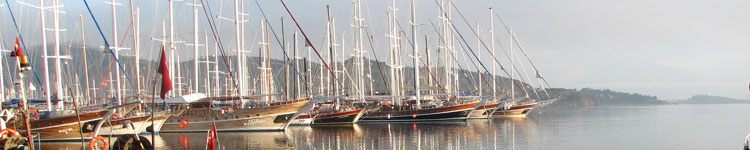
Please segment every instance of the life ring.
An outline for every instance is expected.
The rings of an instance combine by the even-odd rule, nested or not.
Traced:
[[[93,138],[92,138],[89,143],[89,149],[92,150],[108,150],[109,146],[104,137],[100,136],[98,136]],[[96,145],[97,141],[100,141],[104,144],[102,145]]]
[[[8,137],[10,136],[8,135],[17,136],[21,136],[21,134],[16,130],[9,128],[5,128],[7,129],[0,130],[0,139],[4,139]]]

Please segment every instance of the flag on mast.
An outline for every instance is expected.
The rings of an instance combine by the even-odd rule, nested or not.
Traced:
[[[158,73],[163,75],[162,76],[161,89],[160,97],[165,100],[165,95],[170,91],[173,89],[172,84],[167,66],[167,61],[165,53],[164,46],[162,45],[161,49],[161,53],[159,63]]]

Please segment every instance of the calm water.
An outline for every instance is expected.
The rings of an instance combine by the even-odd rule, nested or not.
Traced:
[[[734,104],[732,105],[677,105],[655,106],[611,107],[583,108],[574,110],[548,109],[536,109],[526,118],[496,119],[481,119],[464,122],[414,123],[372,123],[349,126],[321,127],[290,127],[286,132],[248,132],[242,133],[220,132],[221,145],[227,150],[232,149],[471,149],[517,149],[521,150],[578,149],[741,149],[744,138],[750,131],[750,120],[743,116],[750,113],[750,104]],[[157,145],[162,149],[205,149],[205,133],[169,134],[165,133],[157,137]],[[63,148],[65,144],[55,144]],[[78,144],[68,144],[73,147]]]

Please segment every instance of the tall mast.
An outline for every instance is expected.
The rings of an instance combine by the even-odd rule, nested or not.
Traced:
[[[479,82],[477,83],[479,96],[481,97],[483,93],[482,84],[483,80],[482,76],[483,72],[480,71],[478,67],[477,69],[478,79]],[[481,38],[478,33],[477,36],[477,48],[479,48],[481,43],[480,42]],[[482,52],[480,51],[477,52],[478,58],[477,62],[481,62],[481,56]],[[477,27],[477,31],[480,32],[481,32],[480,25],[478,21],[476,23]]]
[[[336,70],[336,64],[333,60],[334,56],[333,57],[334,53],[333,47],[334,47],[333,43],[335,39],[333,37],[333,29],[332,18],[330,12],[330,4],[326,6],[328,20],[327,23],[327,36],[329,53],[328,58],[329,62],[332,63],[334,71],[333,71],[335,74]],[[326,89],[328,94],[331,95],[336,95],[335,90],[333,91],[330,89],[332,88],[331,75],[327,75],[326,81]]]
[[[277,89],[274,87],[275,83],[273,77],[271,65],[270,50],[271,45],[270,44],[270,36],[271,32],[269,32],[270,26],[270,22],[269,24],[266,20],[265,27],[265,59],[264,57],[266,71],[263,72],[267,73],[265,77],[267,82],[266,89],[266,93],[271,93],[273,89]],[[270,96],[266,96],[266,104],[270,101],[272,97]]]
[[[210,86],[211,88],[211,81],[210,83],[211,78],[210,69],[210,64],[214,62],[210,61],[208,43],[208,35],[206,34],[204,34],[204,49],[205,55],[206,61],[205,59],[206,74],[205,78],[204,89],[206,93],[206,95],[210,97],[211,95],[211,91]],[[204,31],[205,33],[205,30]]]
[[[43,57],[46,57],[43,59],[43,69],[44,75],[45,93],[45,97],[47,105],[47,110],[49,111],[53,111],[52,109],[51,96],[51,92],[49,80],[49,74],[48,65],[49,67],[48,59],[46,59],[48,56],[47,48],[46,35],[45,15],[44,14],[45,10],[44,9],[44,0],[40,0],[39,9],[40,7],[40,16],[42,35],[42,45]]]
[[[293,85],[290,84],[291,79],[290,78],[290,60],[286,59],[284,59],[284,72],[285,70],[284,82],[286,86],[285,85],[284,91],[286,100],[288,100],[292,99],[291,95],[292,89],[291,91]],[[282,43],[280,44],[287,44],[282,46],[284,46],[284,50],[288,50],[289,48],[289,43],[287,43],[285,37],[284,19],[285,18],[281,17],[281,29]],[[286,57],[289,56],[284,53],[285,56],[282,57]]]
[[[169,20],[170,36],[169,34],[170,40],[169,45],[170,59],[169,63],[172,68],[176,68],[179,67],[179,63],[176,63],[175,47],[174,34],[174,17],[173,0],[169,0],[169,5],[168,3],[169,11]],[[179,76],[179,71],[177,70],[169,70],[170,74],[174,75],[172,80],[177,80],[177,84],[180,85],[174,90],[178,92],[171,92],[172,97],[173,96],[178,96],[182,94],[182,84],[181,79]],[[179,59],[176,60],[179,61]],[[174,72],[177,71],[177,73]]]
[[[61,74],[62,70],[61,71],[60,49],[60,37],[59,32],[61,31],[59,27],[59,9],[58,0],[53,0],[53,4],[54,36],[55,41],[54,48],[55,52],[54,53],[55,65],[56,87],[56,92],[58,101],[57,105],[59,110],[63,110],[64,108],[64,103],[63,99],[65,94],[62,89],[62,78]]]
[[[420,80],[419,76],[420,66],[418,62],[419,57],[418,54],[418,43],[416,38],[417,36],[417,32],[416,11],[416,4],[415,0],[412,0],[411,9],[412,38],[413,44],[412,46],[413,50],[413,54],[414,76],[414,85],[416,98],[416,102],[417,108],[421,108],[421,103]]]
[[[237,93],[239,94],[240,101],[242,105],[241,107],[245,107],[245,102],[241,99],[245,96],[244,81],[244,70],[242,66],[243,66],[244,62],[243,52],[244,48],[241,45],[243,42],[240,37],[240,31],[241,33],[240,26],[241,28],[240,21],[240,15],[241,15],[238,8],[238,0],[234,0],[234,9],[235,13],[234,15],[234,19],[236,34],[237,59],[238,80],[239,88]]]
[[[194,7],[193,12],[193,27],[194,39],[193,48],[194,46],[193,53],[193,71],[194,75],[193,82],[192,86],[194,91],[193,92],[195,93],[199,92],[199,88],[198,84],[199,79],[198,66],[199,65],[198,60],[198,49],[199,45],[198,32],[198,7],[202,6],[196,3],[198,1],[194,0],[193,1],[192,6]]]
[[[491,43],[491,55],[494,60],[495,56],[495,40],[494,23],[494,19],[492,16],[494,13],[494,11],[491,6],[490,9],[490,25]],[[496,62],[493,61],[492,66],[492,89],[493,97],[498,96],[496,95],[497,89],[496,72]]]
[[[364,102],[364,97],[365,93],[364,86],[365,83],[363,79],[364,77],[364,63],[363,58],[364,54],[363,41],[363,30],[364,26],[363,24],[364,18],[362,18],[361,13],[361,0],[356,0],[355,6],[356,12],[355,10],[356,15],[355,17],[356,23],[355,27],[357,28],[358,32],[356,39],[356,47],[358,54],[357,53],[358,59],[358,70],[357,68],[358,74],[357,73],[358,80],[358,84],[359,90],[358,94],[361,101]]]
[[[509,38],[509,45],[510,57],[511,71],[515,71],[514,58],[513,42],[513,38]],[[511,83],[510,81],[511,87],[511,98],[514,99],[515,99],[515,84],[514,73],[511,72],[510,77]],[[512,33],[510,29],[509,28],[508,33],[509,37],[512,37]]]
[[[445,87],[447,92],[455,92],[453,88],[452,87],[453,85],[451,81],[452,75],[451,71],[452,67],[452,65],[451,65],[453,61],[449,61],[450,59],[451,50],[449,45],[449,40],[451,40],[449,37],[448,26],[447,22],[448,16],[441,12],[439,16],[442,20],[443,26],[443,32],[442,30],[443,35],[443,39],[445,39],[445,41],[443,45],[442,44],[444,54],[444,58],[445,62],[444,65],[444,69]],[[445,0],[441,0],[441,6],[444,11],[445,9]]]
[[[267,44],[266,39],[266,30],[267,26],[265,20],[261,20],[260,23],[261,27],[264,27],[261,29],[262,33],[262,41],[260,53],[261,63],[260,71],[261,83],[260,82],[261,90],[261,94],[268,94],[269,92],[268,85],[270,81],[267,80],[268,74],[267,69],[266,55],[266,47],[265,45]],[[263,100],[267,103],[269,102],[269,97],[267,96],[263,96]]]
[[[82,15],[79,15],[80,25],[82,30],[81,31],[81,37],[83,45],[82,46],[82,51],[84,67],[84,77],[86,84],[86,96],[85,100],[90,100],[89,103],[90,104],[92,99],[89,89],[90,89],[89,80],[88,68],[87,57],[86,45],[85,34],[83,29],[85,29],[84,27]]]
[[[298,56],[298,42],[297,44],[298,37],[297,32],[296,30],[293,34],[294,37],[293,42],[294,50],[295,68],[296,70],[300,70],[299,65],[299,60],[300,58]],[[295,77],[295,84],[296,90],[295,99],[300,97],[301,93],[300,80],[300,78]]]
[[[389,21],[389,25],[390,31],[389,35],[390,41],[389,40],[390,48],[390,65],[389,65],[391,69],[391,90],[390,92],[393,97],[391,103],[393,104],[395,103],[397,98],[394,96],[397,96],[399,92],[396,75],[397,75],[397,70],[395,69],[399,66],[397,66],[397,56],[400,55],[396,53],[396,45],[398,44],[396,40],[398,34],[395,33],[395,9],[396,11],[395,4],[395,0],[392,0],[393,5],[391,7],[392,12],[388,13]]]
[[[214,43],[214,61],[216,61],[216,63],[214,63],[214,81],[216,86],[220,86],[219,64],[218,61],[219,60],[218,53],[218,43],[216,40]],[[222,92],[221,88],[217,88],[215,92],[214,93],[215,96],[223,96],[219,94],[223,93]],[[229,67],[228,65],[227,67]]]
[[[135,68],[134,71],[135,71],[136,83],[136,89],[134,90],[137,96],[140,96],[140,92],[141,88],[140,84],[139,61],[139,45],[140,43],[138,39],[139,39],[139,23],[141,23],[137,21],[137,15],[139,15],[137,11],[135,10],[134,9],[133,0],[130,0],[131,18],[131,24],[133,24],[133,44]]]
[[[336,52],[336,48],[338,44],[334,42],[336,41],[335,18],[331,18],[331,29],[331,34],[329,34],[331,37],[331,48],[331,52],[330,56],[331,60],[330,61],[333,66],[334,71],[334,75],[330,76],[331,83],[330,83],[333,88],[333,94],[336,95],[340,95],[339,90],[339,84],[336,84],[334,77],[339,76],[337,77],[342,77],[338,75],[339,69],[339,63],[336,62],[336,56],[337,56]]]

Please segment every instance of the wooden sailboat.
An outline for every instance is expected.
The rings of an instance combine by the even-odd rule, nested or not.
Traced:
[[[413,50],[414,74],[414,92],[415,96],[404,99],[401,93],[400,89],[403,84],[400,83],[401,77],[399,68],[394,68],[394,66],[401,66],[399,55],[399,33],[396,29],[397,24],[395,20],[395,8],[392,8],[392,12],[388,14],[391,18],[391,31],[390,35],[392,39],[391,45],[395,46],[391,50],[392,64],[391,83],[392,87],[391,96],[394,106],[384,106],[377,110],[372,112],[368,112],[361,120],[362,122],[385,121],[407,122],[420,121],[466,120],[469,114],[477,108],[482,105],[484,101],[477,101],[477,97],[461,97],[457,95],[446,94],[437,96],[433,95],[424,97],[421,95],[419,73],[420,68],[418,64],[418,48],[416,42],[412,45]],[[416,2],[412,0],[411,10],[412,36],[412,41],[416,41]],[[428,102],[429,105],[422,106],[423,101]],[[393,7],[395,7],[395,1],[393,1]],[[395,102],[398,100],[403,102]]]
[[[260,94],[249,96],[245,95],[244,74],[241,70],[242,62],[245,58],[242,55],[242,42],[237,42],[239,58],[239,79],[238,96],[220,97],[213,97],[205,98],[185,109],[183,113],[169,118],[163,126],[161,132],[167,133],[172,132],[205,132],[205,130],[211,128],[212,123],[215,123],[217,131],[279,131],[283,130],[291,124],[293,119],[300,113],[306,111],[312,107],[310,98],[303,98],[279,102],[274,102],[274,94],[269,94],[272,89],[273,82],[270,69],[270,62],[268,62],[270,50],[270,45],[264,45],[261,51],[262,60],[261,65],[261,90]],[[237,40],[241,41],[240,36],[241,27],[240,22],[245,22],[239,17],[238,1],[235,0],[235,25]],[[261,22],[261,25],[267,27],[267,23]],[[268,35],[264,34],[266,40]],[[231,106],[220,106],[226,104]],[[269,44],[264,41],[263,44]],[[239,103],[238,108],[236,103]]]
[[[170,117],[162,127],[161,132],[167,133],[174,132],[203,132],[211,127],[211,123],[215,122],[217,131],[280,131],[289,126],[294,116],[308,104],[311,99],[301,99],[291,101],[270,103],[266,106],[251,108],[224,108],[214,109],[205,107],[203,108],[191,108],[186,110],[181,115]],[[210,99],[218,101],[236,100],[238,99]]]
[[[366,109],[363,105],[356,105],[355,103],[361,99],[363,99],[363,85],[361,72],[359,72],[360,76],[357,76],[359,80],[358,84],[356,85],[358,90],[355,96],[348,98],[342,98],[334,99],[333,102],[320,104],[320,106],[325,108],[317,110],[317,113],[312,122],[312,125],[326,125],[349,124],[356,123],[364,113]],[[329,44],[328,45],[330,50],[330,62],[334,64],[334,68],[335,72],[339,72],[339,63],[336,63],[335,59],[334,38],[335,23],[329,12],[328,28],[327,32]],[[358,8],[359,1],[356,1],[355,6],[355,13],[358,15],[353,18],[358,20],[356,26],[358,28],[362,29],[362,21],[358,11],[359,7]],[[360,63],[357,67],[357,71],[362,71],[363,67],[361,62],[362,50],[361,43],[357,42],[357,51],[359,51],[358,59]],[[335,82],[331,82],[334,88],[333,95],[342,95],[344,87],[340,87]],[[357,36],[356,40],[361,41],[361,36]],[[340,66],[346,71],[345,64]],[[342,53],[337,55],[344,55],[342,49]],[[359,34],[363,34],[360,30]]]
[[[536,107],[538,103],[534,102],[529,102],[531,103],[526,103],[514,105],[510,105],[506,106],[502,105],[496,109],[492,115],[494,117],[526,117],[526,116],[530,111]]]
[[[137,105],[137,103],[131,103],[120,106],[83,112],[81,112],[77,115],[72,111],[61,111],[55,112],[57,115],[30,120],[32,134],[38,134],[41,141],[70,141],[75,140],[90,139],[99,134],[94,131],[102,131],[98,133],[102,133],[109,132],[104,130],[99,130],[109,118],[118,112],[128,112],[134,109]],[[9,123],[14,127],[18,127],[19,131],[25,132],[26,130],[20,128],[24,126],[22,121],[14,121]]]

